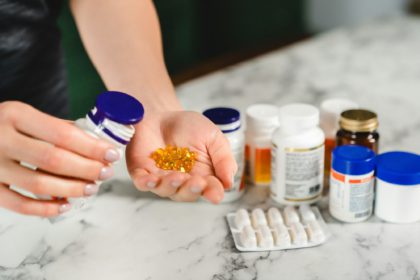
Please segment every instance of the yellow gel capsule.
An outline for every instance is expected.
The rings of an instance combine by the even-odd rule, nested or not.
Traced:
[[[196,153],[191,151],[186,147],[181,148],[168,145],[165,149],[159,148],[152,153],[150,157],[155,161],[156,166],[162,169],[167,170],[171,170],[185,172],[190,172],[194,165],[196,158]]]

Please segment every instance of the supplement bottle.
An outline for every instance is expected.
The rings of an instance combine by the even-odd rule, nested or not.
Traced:
[[[124,155],[124,149],[134,135],[135,131],[134,125],[138,123],[142,120],[144,113],[144,109],[141,103],[133,97],[125,93],[113,91],[106,91],[97,96],[95,107],[83,118],[79,119],[75,122],[76,126],[80,128],[93,137],[109,142],[116,147],[120,154],[120,160]],[[72,212],[77,209],[86,208],[90,204],[93,197],[86,197],[84,198],[70,198],[69,201],[72,205]]]
[[[357,145],[344,145],[334,149],[332,156],[332,165],[330,179],[329,211],[334,218],[344,222],[360,222],[369,218],[372,214],[374,190],[375,153],[371,149]]]
[[[361,109],[353,109],[351,110],[347,110],[342,113],[339,121],[340,129],[337,133],[336,142],[338,146],[349,144],[355,145],[359,145],[367,147],[373,150],[377,155],[378,151],[379,139],[379,135],[377,131],[378,123],[377,115],[373,112],[367,110]]]
[[[325,157],[324,172],[324,181],[323,194],[326,195],[328,194],[329,186],[329,182],[331,163],[331,154],[336,145],[336,135],[339,128],[339,120],[341,113],[347,110],[351,109],[355,109],[359,108],[358,104],[348,99],[342,98],[331,98],[323,101],[320,106],[320,128],[324,131],[325,137],[325,152],[324,159]]]
[[[241,129],[240,112],[232,108],[217,107],[209,109],[203,112],[204,115],[220,128],[228,140],[234,157],[238,166],[238,170],[234,177],[233,184],[229,190],[225,190],[224,198],[222,202],[230,202],[239,199],[243,195],[245,186],[244,181],[244,163],[245,137],[243,132]]]
[[[310,105],[297,103],[284,106],[280,109],[280,127],[274,132],[272,140],[272,171],[271,196],[274,201],[283,204],[296,205],[313,203],[320,199],[323,185],[324,153],[324,132],[318,127],[319,121],[319,113],[318,109]]]
[[[377,157],[376,182],[375,215],[380,218],[388,222],[397,223],[411,223],[420,221],[420,155],[407,152],[394,151],[382,154]]]
[[[246,174],[248,182],[249,182],[257,186],[268,186],[271,181],[271,140],[273,132],[279,125],[279,109],[277,106],[265,104],[256,104],[247,108],[246,115],[246,147],[245,151],[246,165]]]

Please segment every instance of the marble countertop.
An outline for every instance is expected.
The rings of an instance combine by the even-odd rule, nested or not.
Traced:
[[[62,280],[71,279],[183,279],[331,279],[420,279],[420,223],[405,225],[386,224],[372,217],[368,222],[356,224],[344,224],[336,222],[323,210],[323,214],[333,234],[330,240],[322,246],[306,249],[257,253],[241,253],[236,250],[225,219],[226,214],[241,207],[251,208],[258,206],[265,208],[270,205],[267,188],[251,188],[239,202],[215,206],[205,203],[176,203],[134,190],[122,166],[118,178],[104,185],[92,208],[81,215],[53,225],[48,225],[48,231],[21,265],[16,268],[0,268],[0,279]],[[261,102],[283,105],[292,102],[306,102],[317,105],[324,99],[331,97],[347,97],[378,113],[380,120],[381,150],[405,150],[420,153],[420,18],[403,17],[383,20],[357,27],[335,30],[302,43],[217,72],[178,87],[179,96],[186,108],[199,111],[216,105],[233,106],[243,111],[250,104]],[[7,236],[9,241],[3,243],[18,246],[19,241],[10,234],[18,224],[0,229],[0,245]],[[0,247],[0,257],[7,257],[11,252]],[[9,213],[2,212],[0,224]],[[38,218],[35,222],[45,222]]]

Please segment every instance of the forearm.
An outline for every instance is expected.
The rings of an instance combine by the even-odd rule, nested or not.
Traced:
[[[181,108],[169,77],[164,63],[159,23],[155,9],[151,0],[71,0],[71,8],[83,42],[92,61],[108,89],[124,91],[133,95],[142,101],[148,111],[176,110]]]

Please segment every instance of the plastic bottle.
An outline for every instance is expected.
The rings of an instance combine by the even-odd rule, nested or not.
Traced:
[[[388,222],[397,223],[411,223],[420,221],[420,155],[412,153],[399,151],[394,151],[382,154],[377,157],[375,215],[380,218]]]
[[[245,186],[244,181],[244,163],[245,137],[243,132],[241,129],[240,112],[232,108],[219,107],[208,109],[202,113],[220,128],[229,141],[231,148],[233,154],[238,166],[238,170],[234,177],[233,186],[229,190],[225,190],[225,194],[222,202],[230,202],[239,199],[243,195]]]
[[[336,145],[336,135],[339,128],[339,120],[341,113],[347,110],[351,109],[355,109],[360,108],[358,104],[348,99],[342,98],[331,98],[323,101],[320,106],[320,128],[324,131],[325,137],[325,150],[324,179],[324,183],[323,194],[326,195],[328,194],[331,163],[331,155]]]
[[[125,93],[114,91],[106,91],[97,96],[95,107],[87,114],[85,118],[78,119],[74,124],[93,137],[107,141],[116,147],[120,154],[120,159],[124,157],[124,149],[134,135],[135,131],[134,125],[140,122],[144,115],[144,109],[141,103],[133,97]],[[69,201],[72,205],[72,210],[63,215],[72,215],[75,210],[78,210],[89,207],[94,196],[81,198],[69,198]]]
[[[323,182],[324,154],[324,132],[318,127],[319,121],[319,113],[318,109],[311,105],[297,103],[284,106],[280,109],[280,127],[274,132],[272,142],[272,171],[271,196],[274,201],[283,204],[297,205],[302,204],[309,204],[315,202],[321,198]]]
[[[332,156],[332,165],[330,179],[329,211],[333,217],[341,221],[348,222],[360,222],[366,220],[371,216],[373,208],[374,184],[375,153],[368,148],[357,145],[344,145],[334,149]]]
[[[268,186],[271,181],[271,140],[273,132],[279,125],[279,109],[277,106],[266,104],[256,104],[247,108],[246,115],[246,122],[247,126],[245,135],[246,139],[246,148],[245,152],[246,164],[246,174],[248,182],[249,182],[257,186]]]

